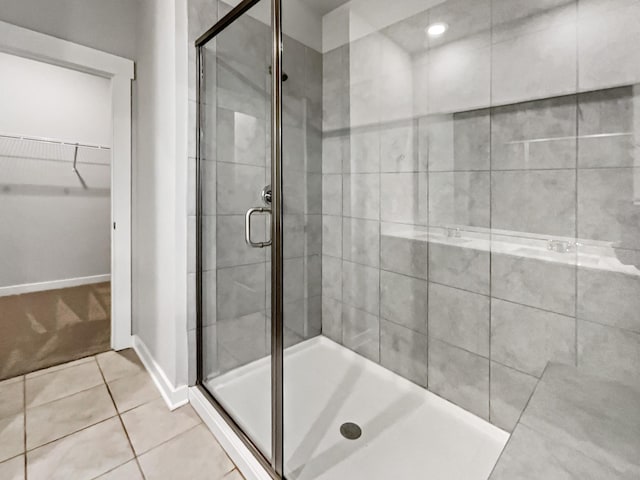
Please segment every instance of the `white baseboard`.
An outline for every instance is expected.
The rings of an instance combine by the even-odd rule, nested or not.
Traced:
[[[202,419],[235,464],[246,480],[273,480],[271,476],[263,467],[223,418],[205,397],[203,393],[196,387],[189,387],[189,400],[192,406]]]
[[[15,285],[0,287],[0,297],[14,295],[59,289],[104,282],[108,282],[111,278],[111,274],[106,274],[100,275],[48,281],[35,283]]]
[[[189,389],[187,385],[183,385],[176,387],[173,386],[160,366],[153,358],[145,344],[137,335],[132,335],[132,344],[135,351],[138,355],[157,387],[170,410],[173,410],[189,402]]]

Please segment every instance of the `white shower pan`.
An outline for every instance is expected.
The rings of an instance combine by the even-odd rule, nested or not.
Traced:
[[[286,349],[284,363],[284,452],[286,477],[290,480],[387,480],[392,479],[415,480],[487,480],[509,436],[502,430],[321,335]],[[264,358],[206,382],[207,387],[266,455],[270,455],[271,422],[270,399],[270,358]],[[342,436],[339,429],[347,421],[361,426],[361,437],[353,441]]]

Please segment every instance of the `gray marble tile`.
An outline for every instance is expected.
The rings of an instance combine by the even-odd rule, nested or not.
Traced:
[[[549,361],[559,362],[575,365],[576,359],[576,352],[575,343],[576,335],[574,318],[496,299],[492,299],[491,326],[491,358],[505,365],[537,377],[541,375],[545,367]]]
[[[305,47],[305,81],[306,85],[305,90],[305,97],[313,101],[321,102],[322,98],[323,74],[323,54],[313,49],[314,48]]]
[[[428,221],[428,180],[426,171],[417,173],[383,173],[380,177],[380,217],[382,221],[420,225],[426,225]]]
[[[217,184],[218,196],[218,214],[240,214],[244,215],[248,209],[255,206],[262,205],[262,201],[260,197],[261,191],[265,184],[265,168],[256,166],[235,164],[218,162]]]
[[[376,267],[379,265],[380,226],[378,221],[372,220],[365,220],[345,217],[343,220],[343,244],[342,251],[344,260]]]
[[[203,216],[202,219],[202,262],[204,270],[215,270],[217,263],[217,244],[217,224],[215,216]]]
[[[581,370],[635,385],[640,385],[640,334],[585,321],[579,320],[577,330],[578,365]]]
[[[323,88],[323,107],[322,112],[323,132],[331,132],[350,127],[350,92],[348,86],[341,86],[335,87],[331,86]],[[343,167],[340,164],[340,169]]]
[[[344,346],[366,357],[375,362],[379,362],[379,329],[380,331],[379,319],[377,316],[344,304],[342,314],[342,338]]]
[[[380,105],[379,82],[373,79],[367,79],[360,81],[352,81],[347,92],[348,110],[348,127],[355,128],[369,128],[384,120],[385,115],[383,110]],[[352,65],[351,72],[354,72]]]
[[[488,252],[462,247],[433,243],[429,243],[429,279],[435,282],[471,291],[488,295],[490,287],[490,256]]]
[[[421,118],[419,122],[419,163],[422,168],[427,167],[429,171],[452,171],[456,170],[455,159],[455,129],[454,114],[439,114]]]
[[[321,173],[306,172],[306,183],[305,208],[304,213],[309,214],[322,214],[323,196],[322,192],[323,190],[323,178]]]
[[[264,249],[251,248],[243,241],[245,233],[245,220],[244,215],[225,215],[216,217],[217,225],[216,230],[217,240],[216,244],[217,266],[220,268],[257,263],[266,261],[266,253]],[[266,216],[256,215],[252,219],[251,232],[253,241],[265,241],[268,239],[267,224]]]
[[[210,325],[215,323],[217,319],[217,272],[214,270],[204,271],[202,276],[203,286],[203,294],[202,301],[203,303],[202,310],[203,325]],[[195,310],[195,296],[194,298],[194,312]]]
[[[348,174],[343,176],[343,216],[377,220],[380,218],[380,174]]]
[[[578,77],[581,89],[590,90],[612,86],[637,83],[640,79],[640,52],[634,46],[640,42],[640,31],[636,28],[640,18],[640,7],[636,2],[624,0],[581,0],[578,21],[579,68]]]
[[[391,322],[381,319],[380,324],[380,361],[381,365],[403,377],[408,379],[421,386],[427,388],[427,376],[428,372],[427,359],[428,347],[427,336]]]
[[[419,241],[392,235],[385,235],[383,226],[380,247],[380,266],[382,269],[422,279],[427,279],[428,267],[428,243],[423,241]]]
[[[347,138],[339,136],[324,136],[322,140],[322,172],[325,174],[333,174],[342,173],[343,161],[348,153],[349,142]]]
[[[168,480],[182,477],[197,480],[202,480],[212,478],[221,479],[228,473],[234,470],[234,465],[205,425],[198,425],[139,457],[139,463],[146,479],[151,480]],[[194,462],[193,458],[198,458],[199,462]]]
[[[535,391],[521,419],[521,423],[548,437],[558,440],[581,451],[592,459],[622,472],[633,472],[640,475],[640,460],[637,454],[640,444],[640,438],[637,434],[640,429],[640,410],[636,407],[640,401],[640,386],[630,387],[606,378],[579,373],[575,368],[558,365],[550,365]]]
[[[265,165],[266,137],[269,124],[261,112],[252,112],[234,111],[224,108],[218,108],[216,126],[217,140],[216,159],[223,162],[261,166]]]
[[[485,419],[489,419],[489,360],[432,338],[429,341],[429,364],[428,368],[429,390]]]
[[[601,168],[599,169],[581,169],[578,173],[578,236],[581,238],[612,242],[614,246],[622,248],[640,248],[640,207],[637,203],[637,184],[640,177],[640,169],[618,168]]]
[[[307,255],[322,255],[322,250],[323,233],[322,231],[323,227],[322,223],[323,217],[320,215],[306,215],[305,220],[304,235],[305,251]]]
[[[342,268],[342,300],[346,304],[375,315],[379,314],[378,313],[380,295],[379,282],[380,272],[378,269],[357,264],[351,262],[343,261]]]
[[[433,48],[429,53],[428,84],[428,107],[430,113],[447,113],[471,110],[488,106],[490,102],[491,53],[490,44],[490,34],[487,30],[468,37]],[[452,69],[452,58],[456,60]]]
[[[25,462],[24,455],[13,457],[13,458],[0,463],[0,478],[7,480],[25,480],[25,467],[24,469]]]
[[[285,303],[290,303],[301,299],[305,297],[305,269],[304,258],[301,257],[297,258],[287,259],[283,261],[283,297]]]
[[[489,357],[490,317],[490,299],[486,296],[438,284],[429,283],[429,312],[428,316],[430,336],[471,352],[485,357]]]
[[[266,289],[265,280],[265,264],[255,264],[253,265],[231,267],[218,270],[217,293],[217,320],[233,318],[253,313],[264,311]]]
[[[349,79],[349,45],[344,46],[333,49],[323,54],[322,73],[323,87],[323,91],[344,87]]]
[[[556,96],[575,92],[577,88],[576,63],[577,59],[576,28],[576,9],[574,5],[555,11],[556,18],[547,27],[534,25],[518,25],[513,32],[504,33],[495,39],[499,42],[493,44],[491,62],[491,97],[494,104],[516,103],[536,98]],[[528,21],[535,24],[541,21],[533,17]],[[549,22],[549,18],[543,18],[542,22]]]
[[[322,255],[310,255],[305,257],[304,258],[304,297],[306,298],[320,296],[322,295]]]
[[[513,431],[538,382],[537,378],[528,375],[504,366],[495,362],[491,362],[490,395],[490,421],[495,425],[509,432]]]
[[[438,226],[459,225],[481,227],[490,227],[490,172],[431,172],[429,176],[429,224]]]
[[[342,176],[338,174],[325,174],[323,177],[322,202],[322,213],[325,215],[342,215]]]
[[[397,125],[382,129],[380,133],[380,171],[385,172],[414,172],[419,170],[417,157],[416,128],[414,120]]]
[[[453,164],[451,170],[487,170],[490,168],[491,126],[490,115],[487,109],[456,113],[453,115],[454,129],[454,146]]]
[[[329,297],[323,296],[322,299],[322,335],[323,335],[338,343],[342,343],[342,304],[339,300],[335,300]]]
[[[49,403],[28,409],[26,417],[26,445],[28,450],[32,449],[107,419],[117,414],[110,396],[105,385],[104,384]]]
[[[609,465],[598,462],[574,446],[556,440],[543,435],[524,425],[520,424],[513,433],[489,479],[494,480],[510,480],[514,479],[531,480],[544,479],[581,480],[598,480],[611,479],[630,480],[635,477],[634,473],[619,471]]]
[[[560,263],[511,255],[493,253],[491,265],[492,279],[492,295],[498,298],[567,315],[575,315],[575,292],[576,276],[575,253],[567,253],[569,259],[573,259],[573,265],[565,265]]]
[[[322,256],[322,290],[323,296],[337,300],[342,300],[342,261],[341,259],[329,256]]]
[[[576,220],[576,175],[574,170],[548,170],[544,171],[492,171],[492,194],[491,211],[493,228],[518,232],[565,236],[570,237],[575,236]]]
[[[119,419],[113,418],[38,448],[27,453],[27,477],[34,480],[51,480],[75,478],[93,478],[109,471],[133,458],[133,453]]]
[[[611,326],[631,330],[640,334],[640,277],[623,273],[580,267],[578,271],[578,318]]]
[[[428,285],[427,281],[382,270],[380,274],[380,316],[395,323],[424,334],[427,334],[428,296]]]
[[[299,214],[285,214],[283,222],[283,254],[284,258],[291,258],[304,256],[305,252],[305,215]],[[266,224],[262,228],[268,228],[269,224],[269,220],[265,218],[264,220]],[[264,233],[260,237],[256,231],[256,238],[267,238]],[[264,254],[266,259],[268,249]]]
[[[579,129],[578,150],[579,154],[578,165],[583,168],[612,167],[631,167],[635,165],[636,151],[635,145],[636,133],[634,129],[634,108],[638,101],[634,96],[634,87],[623,87],[582,94],[578,95]]]
[[[515,27],[526,24],[527,18],[540,15],[545,13],[570,4],[574,4],[576,0],[542,0],[534,3],[527,0],[492,0],[492,25],[496,28],[501,28],[515,31]]]
[[[343,241],[342,240],[342,217],[336,216],[323,215],[322,220],[323,227],[322,228],[322,254],[325,255],[341,258],[342,254]]]
[[[284,167],[283,176],[283,191],[286,191],[286,195],[283,195],[283,210],[285,214],[292,215],[301,215],[307,212],[309,206],[308,195],[307,174],[301,169],[299,165],[296,165],[297,169]],[[318,211],[321,211],[321,195],[318,199]]]
[[[267,323],[264,314],[260,312],[236,318],[222,320],[217,322],[217,327],[218,349],[223,349],[229,352],[237,361],[240,366],[268,355],[268,346],[266,341]]]
[[[495,108],[492,112],[491,121],[491,161],[493,170],[510,169],[530,169],[575,168],[577,152],[575,136],[577,132],[576,99],[575,95],[556,98],[540,100]]]
[[[380,132],[376,129],[368,129],[365,131],[352,132],[350,136],[350,154],[343,164],[343,171],[346,173],[376,173],[380,171]]]

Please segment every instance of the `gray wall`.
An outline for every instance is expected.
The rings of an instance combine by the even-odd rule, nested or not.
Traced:
[[[324,54],[323,225],[323,334],[509,431],[513,426],[548,361],[565,362],[629,382],[640,382],[639,266],[638,145],[640,122],[636,82],[640,81],[638,54],[631,46],[640,35],[637,25],[628,20],[640,16],[639,5],[618,2],[568,1],[523,3],[516,9],[508,2],[448,1],[412,18]],[[435,21],[446,21],[451,29],[441,39],[426,41],[423,29]],[[564,254],[547,251],[549,238],[569,243],[574,250]],[[607,57],[607,67],[597,60]]]

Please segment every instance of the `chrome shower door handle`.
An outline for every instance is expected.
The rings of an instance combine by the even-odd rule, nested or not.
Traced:
[[[245,218],[245,241],[250,247],[255,248],[263,248],[271,246],[271,239],[265,242],[253,242],[251,235],[251,218],[253,214],[258,213],[266,213],[270,215],[272,211],[268,208],[260,207],[254,207],[249,209],[246,213]]]

